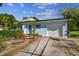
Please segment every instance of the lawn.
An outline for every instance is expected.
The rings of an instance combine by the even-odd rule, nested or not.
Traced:
[[[71,31],[70,34],[71,37],[75,38],[79,38],[79,31]]]

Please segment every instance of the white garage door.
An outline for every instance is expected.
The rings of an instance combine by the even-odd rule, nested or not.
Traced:
[[[48,36],[53,37],[59,37],[60,36],[59,31],[60,31],[60,27],[56,26],[49,26],[48,29]]]
[[[59,35],[59,31],[57,30],[50,31],[52,30],[48,31],[48,36],[53,37],[58,37]]]

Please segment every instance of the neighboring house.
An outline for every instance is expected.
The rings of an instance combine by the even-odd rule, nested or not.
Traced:
[[[53,37],[67,37],[67,19],[61,18],[57,19],[53,19],[41,20],[37,21],[36,29],[36,33],[39,35]],[[22,25],[22,27],[24,34],[29,34],[33,31],[32,30],[31,22],[35,21],[35,20],[31,18],[29,19],[23,20],[21,21]]]

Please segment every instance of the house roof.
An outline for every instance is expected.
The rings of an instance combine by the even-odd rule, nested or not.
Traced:
[[[38,22],[45,22],[56,21],[67,21],[67,19],[63,18],[57,18],[53,19],[47,19],[35,21]],[[22,20],[19,22],[23,23],[30,22],[35,22],[33,21]]]
[[[29,19],[22,20],[23,22],[28,21],[35,21],[35,19],[31,18],[27,18]]]

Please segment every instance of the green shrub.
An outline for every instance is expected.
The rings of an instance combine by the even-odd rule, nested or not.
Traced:
[[[18,32],[22,32],[19,30],[15,31],[11,30],[3,30],[1,31],[0,32],[0,36],[5,37],[15,37],[17,31]]]
[[[0,36],[5,37],[10,37],[14,36],[15,32],[15,31],[3,30],[4,31],[0,31]]]

